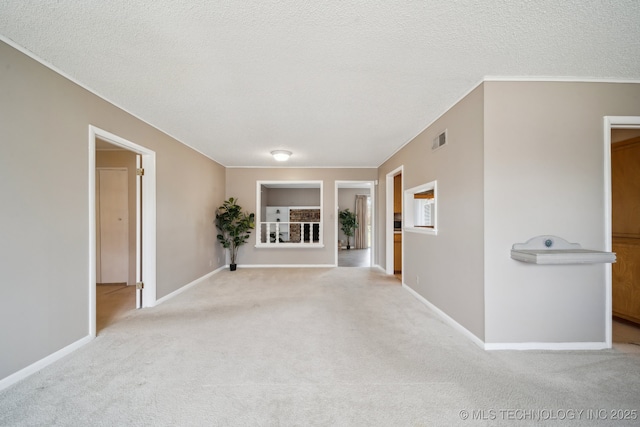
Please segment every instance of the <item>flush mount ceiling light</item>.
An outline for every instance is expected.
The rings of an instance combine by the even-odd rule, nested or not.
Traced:
[[[292,152],[291,151],[283,150],[275,150],[271,152],[271,154],[277,162],[278,161],[287,161],[292,154]]]

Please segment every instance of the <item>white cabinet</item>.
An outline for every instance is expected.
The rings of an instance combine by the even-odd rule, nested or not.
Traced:
[[[279,223],[278,227],[281,240],[285,242],[289,241],[289,222],[290,216],[289,207],[275,206],[268,206],[266,209],[266,222],[271,223]],[[269,232],[272,242],[275,238],[276,224],[269,224]]]

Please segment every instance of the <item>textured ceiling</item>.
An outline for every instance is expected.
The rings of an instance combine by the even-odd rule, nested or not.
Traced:
[[[22,0],[0,0],[0,35],[101,96],[226,166],[283,166],[268,155],[272,149],[288,149],[294,153],[286,166],[376,167],[438,117],[487,76],[640,81],[640,0],[484,0],[384,0],[305,2],[297,0],[193,1],[157,0],[65,0],[29,2]]]

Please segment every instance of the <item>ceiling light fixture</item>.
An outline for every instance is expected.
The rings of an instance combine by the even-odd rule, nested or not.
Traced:
[[[291,151],[283,150],[275,150],[271,152],[271,154],[277,162],[278,161],[287,161],[292,154],[292,152]]]

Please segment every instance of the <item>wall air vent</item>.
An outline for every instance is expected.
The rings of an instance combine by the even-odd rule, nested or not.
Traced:
[[[432,150],[435,150],[443,146],[447,143],[447,131],[445,130],[433,139],[432,148]]]

